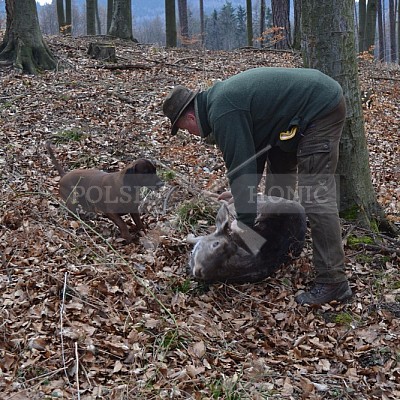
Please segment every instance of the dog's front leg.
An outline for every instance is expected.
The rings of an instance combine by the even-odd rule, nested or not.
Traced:
[[[139,213],[130,213],[131,216],[135,224],[138,229],[144,232],[146,231],[144,226],[139,215]]]
[[[129,230],[127,225],[121,217],[120,215],[111,213],[106,213],[105,216],[115,223],[118,227],[120,230],[121,237],[128,243],[131,243],[132,239],[131,235],[129,234]]]

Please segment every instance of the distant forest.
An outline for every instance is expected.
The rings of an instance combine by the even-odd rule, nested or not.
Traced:
[[[246,35],[246,21],[247,15],[245,7],[235,2],[222,2],[217,0],[212,3],[220,7],[210,10],[210,3],[205,10],[205,37],[204,44],[207,49],[214,50],[222,49],[229,50],[245,46],[247,42]],[[133,36],[141,43],[155,44],[161,46],[165,46],[165,31],[164,8],[160,6],[161,0],[149,0],[145,2],[140,1],[136,12],[135,7],[135,2],[132,3],[133,21]],[[37,7],[42,33],[47,34],[58,34],[58,27],[55,1],[51,4]],[[72,35],[77,36],[86,35],[86,9],[85,2],[74,2],[72,12]],[[188,2],[189,36],[193,45],[200,41],[200,17],[198,7],[191,8],[192,2]],[[260,24],[259,17],[259,2],[255,0],[253,8],[253,26],[255,39],[260,36],[259,28]],[[107,14],[106,3],[99,1],[100,33],[105,35]],[[272,26],[271,8],[267,7],[264,27]]]

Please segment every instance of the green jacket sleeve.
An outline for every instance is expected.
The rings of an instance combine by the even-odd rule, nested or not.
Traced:
[[[252,124],[249,112],[242,110],[237,110],[228,112],[217,119],[214,123],[212,127],[216,141],[222,153],[228,172],[228,176],[237,214],[237,220],[251,227],[253,226],[256,217],[257,203],[257,188],[259,181],[257,173],[256,153],[252,133]]]

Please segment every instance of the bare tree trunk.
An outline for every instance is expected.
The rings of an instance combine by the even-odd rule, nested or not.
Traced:
[[[383,49],[384,47],[384,60],[387,60],[389,55],[388,54],[388,47],[386,44],[386,38],[387,40],[386,33],[386,19],[385,4],[385,0],[383,0],[383,2],[382,4],[382,0],[381,0],[382,8],[382,17],[383,33],[382,37],[383,37],[384,44]],[[379,0],[375,0],[377,1]]]
[[[204,17],[204,7],[203,0],[199,0],[200,16],[200,26],[201,42],[202,47],[204,44],[205,26]]]
[[[265,47],[264,46],[264,40],[263,40],[265,32],[265,10],[266,12],[265,0],[260,0],[260,39],[261,37],[260,44],[261,48]]]
[[[369,157],[364,128],[364,122],[361,103],[357,61],[355,47],[353,0],[308,0],[303,3],[302,14],[303,12],[302,25],[305,66],[318,69],[337,80],[343,88],[347,106],[347,116],[340,146],[340,154],[337,172],[339,179],[338,186],[340,190],[340,196],[338,196],[338,205],[343,217],[356,215],[359,222],[365,225],[370,225],[373,220],[382,228],[389,229],[390,225],[377,201],[371,179],[369,167]]]
[[[72,30],[72,7],[71,0],[65,0],[66,13],[65,14],[66,30],[65,34],[71,34]]]
[[[177,47],[177,40],[176,21],[176,17],[175,0],[165,0],[165,10],[166,32],[166,48],[173,47]]]
[[[107,0],[107,23],[106,32],[108,33],[110,29],[111,25],[113,10],[113,5],[114,1],[112,0]]]
[[[131,0],[114,0],[113,9],[112,19],[110,28],[108,34],[122,39],[133,40],[132,25]]]
[[[96,34],[95,23],[95,4],[96,0],[86,0],[86,28],[87,35],[94,35]]]
[[[62,0],[57,0],[56,4],[57,8],[57,15],[59,28],[59,32],[63,34],[65,34],[65,28],[66,22],[65,18],[64,5],[64,1]]]
[[[382,0],[377,0],[377,8],[378,30],[378,58],[381,62],[385,60],[385,43],[384,24],[383,19],[382,4]]]
[[[377,14],[377,7],[376,0],[368,0],[366,19],[365,34],[365,51],[371,51],[375,43],[376,20]]]
[[[178,0],[178,11],[179,15],[180,33],[180,37],[181,43],[184,47],[188,44],[189,36],[188,24],[187,5],[187,0]]]
[[[397,9],[397,50],[398,58],[397,58],[399,65],[400,63],[400,3],[398,0]]]
[[[394,62],[396,62],[396,24],[395,9],[394,0],[389,0],[389,20],[390,42],[390,54],[389,61]]]
[[[98,2],[97,0],[86,0],[86,17],[87,35],[93,35],[100,34],[101,32],[101,25],[99,13]]]
[[[5,35],[2,43],[0,46],[0,62],[3,64],[13,64],[15,68],[26,73],[35,74],[42,70],[52,70],[56,68],[57,62],[49,49],[43,39],[40,29],[35,0],[6,0],[6,10],[7,18]]]
[[[99,12],[98,0],[95,0],[95,10],[96,28],[96,34],[101,34],[102,29],[101,26],[101,22]]]
[[[289,18],[290,4],[289,0],[271,0],[272,12],[273,22],[273,26],[276,27],[282,28],[283,39],[277,42],[275,46],[278,49],[286,49],[290,47],[290,25]]]
[[[358,30],[359,42],[359,51],[360,53],[366,51],[366,37],[365,39],[366,31],[366,0],[359,0],[359,26]]]
[[[252,12],[252,0],[246,0],[246,4],[247,22],[247,45],[249,46],[253,46],[253,31]]]
[[[294,0],[294,23],[293,44],[293,48],[297,50],[300,50],[301,46],[301,16],[302,0]]]

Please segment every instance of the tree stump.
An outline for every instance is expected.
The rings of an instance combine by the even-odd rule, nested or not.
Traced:
[[[88,52],[87,52],[91,57],[99,60],[103,60],[111,62],[116,62],[115,48],[116,47],[112,45],[107,43],[101,43],[91,42],[89,45]]]

